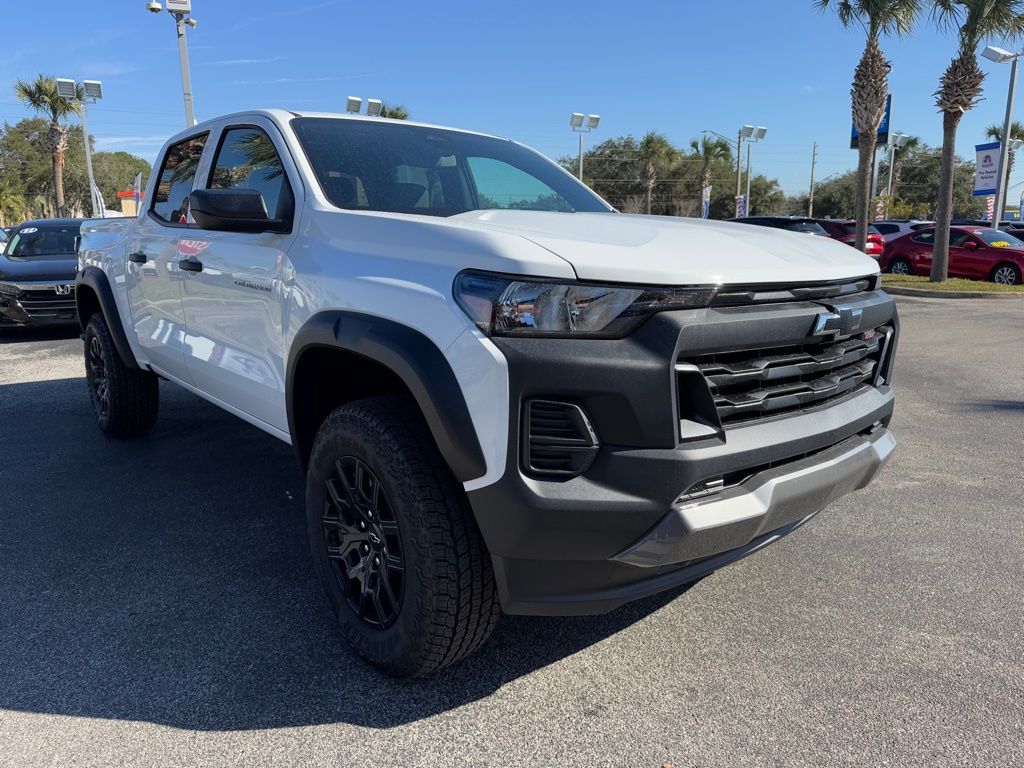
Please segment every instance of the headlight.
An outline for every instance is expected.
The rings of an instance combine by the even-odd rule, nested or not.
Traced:
[[[558,336],[616,338],[626,335],[652,314],[666,310],[707,306],[716,291],[714,287],[666,288],[523,279],[485,273],[463,272],[455,280],[453,297],[473,322],[487,335],[508,336]]]

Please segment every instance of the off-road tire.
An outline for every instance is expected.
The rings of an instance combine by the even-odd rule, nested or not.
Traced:
[[[159,379],[154,373],[126,366],[116,348],[104,318],[98,312],[90,318],[83,335],[87,386],[99,428],[107,435],[118,438],[140,437],[150,431],[157,419],[159,400]]]
[[[440,670],[474,652],[488,639],[501,613],[490,558],[463,491],[442,458],[417,407],[405,397],[379,397],[352,402],[333,411],[322,424],[315,439],[307,474],[307,527],[315,567],[344,637],[357,654],[394,677],[421,677]],[[400,571],[401,598],[397,601],[397,613],[387,625],[360,617],[352,603],[363,586],[350,578],[350,565],[339,556],[342,540],[326,522],[340,518],[338,498],[368,501],[368,495],[339,495],[339,487],[346,491],[352,484],[338,480],[357,462],[387,498],[386,512],[397,525],[397,539],[386,545],[384,560],[391,562],[398,546],[405,566]],[[349,527],[351,542],[359,531]],[[327,553],[332,542],[334,559]],[[371,545],[380,548],[379,536]],[[358,544],[359,551],[371,544]]]

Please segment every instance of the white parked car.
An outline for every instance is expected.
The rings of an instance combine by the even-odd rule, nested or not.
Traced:
[[[880,288],[877,262],[842,243],[778,230],[718,222],[619,214],[566,171],[517,142],[465,131],[359,116],[257,110],[210,120],[173,137],[162,151],[137,218],[83,224],[77,289],[89,393],[100,429],[114,437],[140,436],[155,425],[161,376],[292,445],[306,474],[307,525],[315,566],[346,640],[369,661],[398,676],[424,675],[462,658],[485,642],[500,613],[591,614],[694,580],[767,545],[875,476],[893,450],[891,369],[898,329],[895,304]]]
[[[925,220],[881,220],[872,223],[882,236],[885,243],[887,243],[910,232],[929,227],[934,226],[934,222]]]

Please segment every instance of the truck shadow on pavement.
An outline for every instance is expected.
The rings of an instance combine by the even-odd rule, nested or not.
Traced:
[[[304,533],[302,480],[290,447],[167,383],[161,386],[161,417],[152,436],[135,442],[105,439],[95,427],[82,378],[0,385],[0,426],[5,454],[0,479],[0,707],[27,712],[144,721],[197,730],[255,729],[343,722],[382,729],[414,721],[484,698],[507,682],[569,656],[629,626],[675,598],[683,589],[631,604],[607,616],[556,619],[504,617],[490,642],[473,657],[425,681],[395,682],[363,664],[341,641],[313,573]]]

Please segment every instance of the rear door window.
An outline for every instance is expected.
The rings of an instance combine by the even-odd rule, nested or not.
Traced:
[[[192,137],[169,147],[160,170],[152,204],[151,211],[156,217],[168,224],[180,226],[188,222],[189,198],[208,135],[205,133],[198,136]]]
[[[913,236],[912,241],[930,245],[934,243],[934,238],[935,234],[934,231],[929,231],[925,232],[921,232]]]

